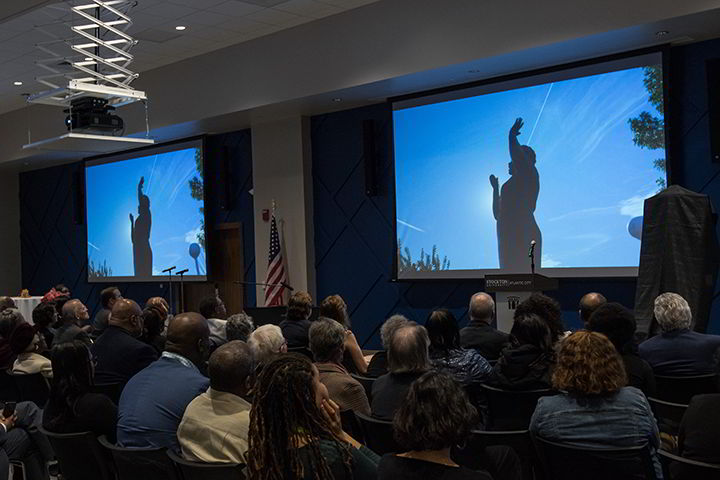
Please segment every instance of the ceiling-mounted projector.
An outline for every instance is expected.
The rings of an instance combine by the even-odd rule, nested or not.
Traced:
[[[96,131],[106,133],[115,133],[124,129],[124,123],[122,118],[112,113],[115,109],[113,106],[109,105],[107,100],[103,98],[89,96],[72,100],[70,108],[63,111],[69,114],[65,119],[66,126],[69,131],[80,130]]]

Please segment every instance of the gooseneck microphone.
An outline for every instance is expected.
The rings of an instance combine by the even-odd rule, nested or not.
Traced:
[[[534,255],[534,251],[536,243],[537,242],[533,239],[530,243],[528,257],[533,257]]]

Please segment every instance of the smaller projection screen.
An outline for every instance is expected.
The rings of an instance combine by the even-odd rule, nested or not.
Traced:
[[[189,280],[206,280],[206,263],[204,218],[203,147],[202,139],[114,155],[87,161],[85,167],[88,282],[141,281],[162,281],[168,278],[163,270],[175,266],[177,271],[188,269],[185,278]]]
[[[552,277],[637,276],[644,201],[666,186],[664,93],[661,51],[596,63],[467,88],[402,99],[393,103],[396,221],[396,270],[398,279],[478,278],[487,273],[530,273],[529,246],[535,240],[536,271]]]

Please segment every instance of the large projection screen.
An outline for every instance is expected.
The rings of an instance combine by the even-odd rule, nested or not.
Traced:
[[[85,169],[88,282],[143,281],[166,281],[169,276],[161,271],[173,266],[176,272],[189,269],[184,278],[191,281],[206,281],[206,271],[203,164],[203,139],[194,140],[114,155],[86,161]]]
[[[479,278],[491,273],[530,273],[529,246],[535,240],[536,272],[553,277],[612,277],[637,275],[644,201],[667,185],[662,52],[655,52],[463,89],[393,101],[396,228],[396,273],[398,279]]]

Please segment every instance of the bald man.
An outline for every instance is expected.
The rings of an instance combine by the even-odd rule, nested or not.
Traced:
[[[171,320],[168,329],[166,347],[161,357],[130,379],[122,393],[118,408],[117,440],[119,445],[126,447],[147,447],[180,449],[176,433],[185,410],[190,402],[209,388],[209,380],[201,372],[207,359],[209,347],[209,331],[207,320],[200,314],[191,312],[178,315]]]
[[[497,360],[504,346],[509,343],[509,335],[499,331],[491,326],[494,317],[495,309],[495,304],[493,298],[485,292],[478,292],[471,297],[468,314],[470,320],[467,326],[460,331],[460,339],[462,347],[475,349],[484,357],[489,360]]]
[[[64,303],[61,310],[61,325],[56,332],[53,341],[53,345],[70,342],[74,340],[81,340],[89,346],[92,342],[85,329],[80,327],[86,325],[89,319],[89,315],[87,307],[78,299],[71,299]]]
[[[148,366],[158,358],[156,350],[151,346],[138,339],[143,331],[143,322],[142,311],[137,303],[132,300],[121,298],[114,301],[111,314],[108,319],[108,325],[94,343],[91,348],[97,362],[94,380],[96,384],[125,384],[134,375]]]
[[[598,307],[608,302],[602,294],[595,292],[591,292],[584,295],[579,302],[579,308],[578,312],[579,316],[582,321],[584,326],[586,326],[592,314]]]

